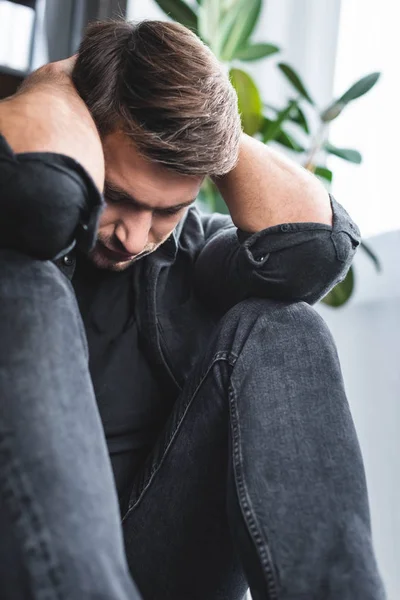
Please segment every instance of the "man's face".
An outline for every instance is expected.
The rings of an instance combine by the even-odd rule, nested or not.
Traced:
[[[100,220],[97,243],[89,256],[98,267],[121,272],[135,261],[152,252],[168,239],[178,222],[184,215],[187,207],[193,203],[199,191],[203,178],[183,175],[167,170],[160,165],[146,160],[140,156],[127,136],[120,132],[115,132],[105,137],[103,144],[105,160],[105,183],[104,194],[106,205]]]

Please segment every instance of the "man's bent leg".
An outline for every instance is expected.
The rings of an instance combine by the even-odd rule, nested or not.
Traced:
[[[238,305],[224,318],[208,351],[182,393],[164,433],[134,485],[130,509],[124,520],[127,555],[131,570],[145,598],[156,600],[223,600],[240,600],[243,596],[246,584],[238,558],[243,566],[255,600],[382,600],[384,595],[372,548],[366,487],[361,456],[346,398],[335,345],[323,320],[306,303],[291,304],[255,299]]]
[[[7,543],[12,546],[23,580],[19,590],[15,589],[15,575],[0,568],[1,596],[3,600],[28,598],[37,600],[64,599],[73,600],[91,598],[110,600],[139,598],[127,569],[122,540],[118,503],[108,454],[88,370],[84,333],[73,292],[69,282],[52,263],[36,261],[15,252],[0,251],[0,522],[9,521],[8,536],[0,538],[1,556],[6,552]]]
[[[289,600],[380,600],[386,597],[378,572],[372,545],[368,501],[363,463],[345,392],[337,351],[331,335],[323,319],[305,303],[290,304],[256,301],[249,305],[247,313],[241,314],[240,308],[231,314],[231,322],[239,328],[253,324],[251,332],[239,351],[240,340],[232,345],[238,356],[230,381],[229,397],[232,437],[232,472],[231,483],[237,493],[228,495],[229,506],[236,542],[248,550],[242,554],[251,580],[254,600],[260,600],[267,597]]]

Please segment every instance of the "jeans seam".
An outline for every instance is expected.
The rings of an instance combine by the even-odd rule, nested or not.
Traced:
[[[260,559],[266,578],[267,587],[270,600],[278,600],[277,584],[270,550],[267,541],[264,540],[260,532],[261,529],[257,522],[245,481],[240,440],[240,428],[236,410],[236,398],[232,383],[229,386],[228,398],[229,396],[229,410],[231,423],[232,437],[232,454],[234,477],[240,507],[244,521]]]
[[[49,597],[61,600],[65,597],[61,590],[61,584],[60,566],[56,564],[47,543],[43,536],[45,525],[35,504],[32,491],[30,490],[28,481],[23,475],[17,461],[13,457],[11,447],[4,432],[0,431],[0,459],[2,479],[1,492],[5,502],[9,509],[14,522],[21,521],[24,517],[29,530],[29,543],[25,544],[24,550],[28,557],[26,567],[34,587],[35,599],[40,600],[49,600]],[[33,568],[32,563],[40,561],[42,567],[40,570],[41,574],[39,582]],[[43,581],[44,576],[48,581]]]
[[[151,484],[155,474],[161,467],[168,452],[184,420],[186,415],[196,396],[201,386],[211,370],[216,363],[225,360],[233,367],[237,357],[234,353],[226,351],[220,351],[215,354],[200,378],[196,387],[185,404],[181,407],[171,432],[163,446],[160,456],[148,474],[143,478],[135,501],[130,503],[129,507],[122,520],[122,523],[138,505],[142,499],[145,493]]]

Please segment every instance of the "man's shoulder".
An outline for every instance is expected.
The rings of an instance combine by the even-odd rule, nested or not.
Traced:
[[[231,227],[231,228],[235,229],[230,216],[217,213],[206,212],[206,211],[196,204],[188,210],[187,214],[181,226],[179,234],[182,236],[188,236],[196,238],[204,242],[220,230]]]

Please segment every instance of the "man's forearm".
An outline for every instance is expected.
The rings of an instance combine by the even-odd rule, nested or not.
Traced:
[[[0,248],[13,249],[38,259],[54,259],[64,253],[76,243],[84,250],[89,250],[94,244],[98,219],[103,203],[99,189],[103,189],[104,175],[104,157],[99,135],[87,108],[76,92],[68,75],[59,65],[47,65],[34,74],[16,95],[0,103]]]
[[[291,222],[315,222],[332,224],[332,212],[328,194],[321,182],[312,174],[255,139],[243,134],[240,147],[238,164],[231,172],[215,181],[228,207],[235,225],[244,231],[255,232],[277,224]]]
[[[75,89],[69,75],[70,63],[72,59],[46,65],[29,76],[18,93],[0,103],[0,133],[4,136],[15,153],[36,152],[52,152],[69,156],[81,164],[91,176],[99,189],[103,190],[104,176],[104,157],[100,138],[89,111]]]

